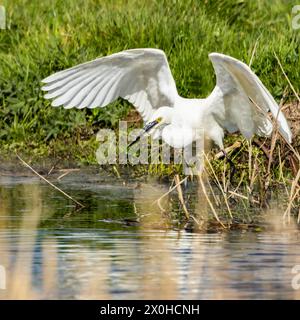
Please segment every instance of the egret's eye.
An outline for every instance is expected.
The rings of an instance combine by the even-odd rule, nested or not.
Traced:
[[[156,119],[156,122],[159,123],[162,121],[162,117],[160,117]]]

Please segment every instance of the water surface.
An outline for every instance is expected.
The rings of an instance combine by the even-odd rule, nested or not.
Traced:
[[[103,179],[95,174],[87,177],[75,173],[67,176],[58,185],[87,206],[78,212],[72,202],[37,178],[0,175],[0,264],[6,267],[6,290],[0,290],[0,298],[26,298],[30,299],[47,298],[77,299],[81,298],[104,299],[262,299],[300,299],[300,290],[293,289],[292,284],[293,277],[292,268],[300,262],[299,248],[300,242],[299,233],[294,225],[282,226],[279,219],[271,229],[259,232],[241,230],[209,233],[198,233],[178,228],[170,228],[166,226],[161,212],[153,205],[153,201],[167,190],[167,185],[153,181],[142,184],[136,181],[126,182],[114,179]]]

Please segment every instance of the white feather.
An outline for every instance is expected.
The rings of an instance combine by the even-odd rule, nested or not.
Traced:
[[[177,96],[177,92],[174,80],[170,71],[166,57],[163,51],[156,49],[132,49],[94,60],[54,74],[43,80],[46,84],[42,89],[50,92],[44,96],[48,99],[56,98],[51,105],[55,106],[64,105],[65,108],[74,107],[82,108],[83,107],[102,107],[114,101],[120,96],[132,102],[143,113],[145,117],[151,115],[155,109],[157,109],[165,104],[174,105]],[[104,85],[95,85],[94,80],[99,78],[99,83]],[[119,85],[114,85],[111,81],[112,78]],[[143,97],[146,92],[147,100]],[[146,122],[150,119],[143,118]],[[114,78],[117,73],[118,77]]]
[[[240,131],[248,140],[255,134],[266,136],[271,134],[273,125],[267,114],[270,110],[273,117],[278,124],[280,133],[290,143],[292,139],[291,131],[285,118],[274,99],[259,79],[246,64],[234,58],[218,53],[211,53],[209,57],[213,64],[215,70],[217,83],[212,93],[205,99],[186,99],[179,96],[164,52],[157,49],[132,49],[94,60],[54,74],[43,80],[46,84],[42,89],[48,92],[44,98],[53,99],[52,106],[64,105],[65,108],[103,107],[121,97],[127,100],[133,104],[146,122],[154,120],[159,117],[163,119],[164,128],[160,133],[157,127],[154,131],[172,146],[181,147],[186,145],[199,136],[198,131],[203,129],[204,133],[223,149],[224,128],[230,132]]]

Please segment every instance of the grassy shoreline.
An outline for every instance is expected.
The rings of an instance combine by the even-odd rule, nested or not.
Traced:
[[[180,95],[191,98],[208,96],[215,84],[215,75],[207,54],[211,52],[221,52],[237,58],[250,65],[280,105],[291,125],[294,137],[292,150],[280,139],[267,140],[255,137],[250,146],[238,135],[227,135],[224,146],[229,147],[239,141],[241,146],[231,151],[231,156],[238,169],[230,190],[225,190],[228,183],[228,166],[223,159],[213,159],[215,150],[210,154],[211,166],[207,166],[208,176],[221,182],[224,193],[243,187],[242,196],[251,198],[255,192],[260,206],[271,187],[281,183],[286,188],[288,203],[293,203],[289,211],[296,212],[299,205],[299,183],[300,107],[296,93],[300,91],[300,31],[292,28],[292,13],[293,1],[242,1],[238,0],[206,1],[177,1],[172,4],[168,1],[122,0],[113,1],[81,0],[75,1],[17,0],[13,1],[3,0],[0,4],[5,6],[7,14],[7,30],[0,30],[0,157],[4,162],[19,163],[15,156],[16,151],[27,161],[41,168],[83,166],[96,164],[95,152],[97,148],[96,133],[101,128],[117,129],[119,119],[132,119],[132,107],[126,101],[120,100],[103,109],[66,110],[62,108],[53,108],[43,97],[40,80],[52,73],[95,58],[130,48],[153,47],[162,49],[166,52]],[[178,168],[162,166],[139,167],[132,173],[171,177],[177,172]],[[108,169],[113,173],[123,168]]]
[[[53,1],[5,0],[0,3],[6,7],[8,29],[0,31],[0,150],[34,150],[42,155],[52,154],[52,145],[60,146],[65,141],[75,146],[90,139],[89,145],[93,143],[92,134],[101,128],[117,128],[118,120],[126,118],[131,109],[130,103],[120,100],[105,108],[78,110],[67,110],[51,107],[49,101],[44,100],[40,80],[56,71],[102,56],[129,48],[146,47],[156,47],[165,50],[180,94],[188,98],[208,96],[215,84],[215,77],[212,66],[208,58],[210,52],[220,52],[231,55],[249,64],[279,103],[284,98],[284,102],[295,101],[295,95],[284,76],[276,59],[275,52],[297,93],[300,91],[300,62],[299,57],[300,31],[292,29],[292,1],[237,1],[233,0],[213,1],[179,1],[172,5],[165,1],[113,1],[79,0]]]

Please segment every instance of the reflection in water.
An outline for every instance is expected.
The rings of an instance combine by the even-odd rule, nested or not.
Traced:
[[[266,219],[273,222],[269,231],[263,232],[236,231],[206,234],[192,233],[182,230],[175,231],[169,228],[168,220],[175,217],[166,217],[153,202],[168,190],[166,186],[155,183],[140,184],[137,188],[136,183],[124,185],[115,181],[108,184],[70,180],[66,180],[63,188],[82,202],[90,205],[77,213],[69,202],[47,186],[32,178],[21,179],[0,176],[0,264],[7,268],[7,290],[0,290],[0,299],[11,298],[35,299],[39,298],[124,299],[229,299],[285,298],[300,299],[300,290],[294,290],[291,284],[293,276],[291,270],[295,264],[300,264],[299,249],[300,240],[298,230],[292,225],[282,225],[280,221],[276,221],[278,214],[273,210]],[[128,223],[138,218],[140,224]],[[201,207],[201,202],[194,207]],[[161,202],[164,207],[169,204]]]

